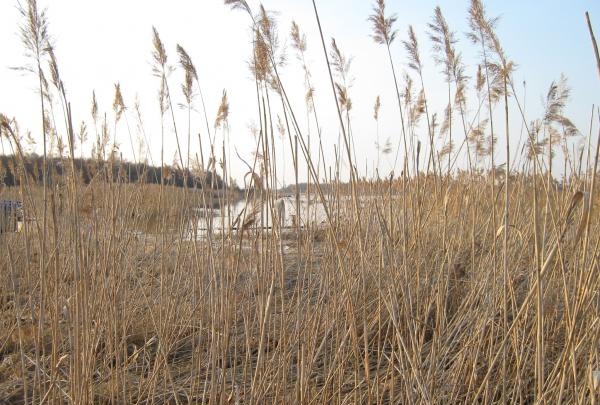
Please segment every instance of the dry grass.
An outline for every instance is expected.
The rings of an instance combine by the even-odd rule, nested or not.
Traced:
[[[440,161],[442,147],[434,149],[435,118],[428,110],[417,39],[411,27],[406,47],[410,50],[419,96],[399,106],[404,133],[413,134],[423,114],[428,136],[409,148],[405,138],[395,140],[406,147],[402,178],[359,180],[353,170],[346,185],[336,176],[323,185],[318,180],[327,166],[322,150],[314,161],[279,77],[276,23],[264,8],[255,17],[244,0],[224,2],[250,14],[256,48],[251,67],[256,79],[258,95],[282,102],[279,126],[297,175],[300,164],[309,167],[311,197],[327,206],[325,223],[282,230],[278,224],[267,229],[263,218],[240,217],[241,229],[195,236],[200,206],[225,206],[235,198],[234,194],[157,185],[94,182],[83,186],[68,169],[59,190],[45,181],[36,185],[22,177],[19,187],[3,190],[0,197],[24,200],[27,225],[22,233],[0,234],[0,404],[85,404],[300,403],[304,404],[491,403],[592,403],[598,400],[599,268],[600,223],[597,216],[600,200],[594,190],[598,153],[588,152],[595,161],[565,155],[565,167],[574,167],[567,181],[558,185],[547,171],[543,148],[537,148],[533,130],[523,171],[493,167],[494,121],[483,112],[512,92],[509,64],[479,1],[472,0],[473,37],[486,52],[477,79],[478,117],[467,117],[465,88],[454,40],[439,8],[432,26],[449,87],[453,89],[447,113],[464,124],[453,128],[467,140],[490,141],[470,163],[468,172],[454,171],[452,150]],[[247,202],[274,213],[278,204],[276,154],[270,104],[260,103],[261,120],[254,162],[249,163]],[[349,163],[353,162],[349,99],[343,77],[349,65],[334,41],[333,57],[339,68],[335,83],[332,74],[333,101],[341,104],[339,116]],[[35,60],[46,56],[33,51],[45,48],[47,24],[32,0],[22,12],[28,19],[23,34]],[[166,49],[154,29],[154,55],[162,119],[172,107]],[[228,102],[225,94],[214,126],[206,119],[209,150],[199,151],[206,170],[228,172],[229,160],[218,170],[214,151],[227,145],[214,145],[209,129],[227,131]],[[372,18],[375,40],[390,49],[396,35],[395,18],[386,16],[385,1],[377,1]],[[296,24],[291,33],[305,72],[306,106],[318,127],[313,91],[303,53],[307,45]],[[186,76],[183,88],[188,114],[198,79],[189,54],[177,47]],[[0,116],[1,135],[16,149],[15,166],[23,165],[16,123]],[[554,118],[538,125],[551,125],[562,116],[565,98],[553,108]],[[67,99],[61,87],[40,81],[46,92]],[[190,152],[178,141],[180,164],[189,165]],[[68,163],[74,156],[72,127],[66,142]],[[114,113],[127,114],[122,98],[116,105]]]
[[[50,225],[49,251],[44,298],[35,273],[39,265],[38,244],[30,233],[2,235],[3,278],[1,293],[3,309],[1,344],[4,401],[8,401],[9,387],[20,387],[18,397],[23,399],[26,379],[29,401],[48,391],[60,402],[79,391],[79,402],[162,403],[227,402],[226,398],[239,398],[241,402],[386,402],[471,402],[480,387],[482,402],[498,401],[501,387],[496,356],[502,348],[502,273],[492,269],[492,245],[502,246],[486,215],[477,215],[473,224],[465,209],[473,203],[481,213],[494,209],[486,195],[478,192],[486,183],[454,184],[447,198],[417,198],[410,206],[408,251],[403,252],[398,197],[365,200],[362,206],[365,230],[349,227],[345,217],[331,229],[306,229],[280,238],[277,232],[248,231],[241,240],[239,234],[215,236],[213,241],[188,242],[165,223],[158,234],[138,236],[138,224],[128,214],[146,212],[135,196],[144,192],[125,186],[115,187],[102,198],[108,203],[93,216],[82,216],[76,242],[79,265],[75,267],[69,215]],[[544,356],[547,367],[547,395],[555,399],[557,385],[565,378],[564,398],[586,398],[588,390],[589,362],[595,357],[598,327],[593,308],[597,278],[588,279],[589,287],[581,288],[588,272],[581,270],[581,242],[575,243],[575,224],[569,228],[544,278]],[[523,181],[513,193],[513,230],[509,244],[509,317],[513,325],[508,336],[507,394],[513,402],[532,402],[536,309],[528,297],[534,285],[532,210],[529,204],[532,188]],[[432,180],[407,185],[419,197],[436,194]],[[560,230],[567,204],[552,206]],[[389,195],[389,188],[371,185],[371,195]],[[594,221],[589,243],[598,245],[598,222]],[[127,192],[132,201],[117,202],[117,195]],[[569,204],[568,192],[554,195]],[[390,233],[389,211],[397,231]],[[35,349],[40,350],[40,363],[34,363]],[[46,307],[44,321],[39,319],[41,305]],[[35,369],[39,366],[40,380],[35,382]],[[547,246],[554,246],[552,230]],[[596,253],[590,265],[596,270]],[[564,345],[569,335],[573,345]],[[572,218],[578,223],[580,210]]]

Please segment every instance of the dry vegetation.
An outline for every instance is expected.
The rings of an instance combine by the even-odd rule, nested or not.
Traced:
[[[497,131],[493,119],[509,122],[509,103],[518,103],[512,80],[513,63],[508,59],[479,0],[470,2],[471,37],[483,57],[472,80],[467,78],[454,35],[438,7],[428,30],[449,91],[448,104],[441,125],[428,106],[418,40],[411,26],[404,45],[410,55],[409,74],[398,78],[391,54],[396,44],[395,17],[387,15],[384,0],[377,0],[371,18],[375,41],[388,49],[402,125],[398,149],[403,168],[400,178],[359,180],[351,127],[351,91],[348,81],[349,59],[334,41],[324,49],[340,121],[339,157],[327,163],[319,130],[317,140],[304,137],[277,71],[283,68],[276,21],[262,6],[255,15],[244,0],[224,0],[227,4],[248,14],[253,28],[251,67],[257,86],[261,112],[254,161],[248,164],[250,184],[244,198],[275,213],[277,171],[274,167],[277,135],[296,169],[305,164],[310,174],[308,191],[328,208],[325,224],[264,229],[258,220],[243,219],[240,229],[196,235],[199,207],[225,206],[233,195],[170,186],[109,182],[99,173],[86,185],[77,177],[74,163],[76,139],[68,101],[48,38],[48,22],[34,0],[23,3],[22,39],[31,59],[27,69],[39,85],[45,158],[59,152],[67,167],[58,185],[44,174],[40,183],[25,176],[24,140],[14,120],[0,115],[1,137],[12,148],[20,185],[4,190],[1,197],[22,199],[28,224],[21,233],[0,234],[0,404],[97,404],[430,403],[593,403],[598,400],[600,359],[599,200],[595,189],[598,154],[591,130],[586,148],[571,155],[567,146],[578,132],[563,112],[569,94],[565,79],[552,84],[548,92],[545,117],[525,123],[528,137],[519,168],[510,161],[496,168],[495,148],[508,146],[509,134]],[[214,125],[207,120],[204,144],[211,147],[189,156],[190,135],[175,131],[180,167],[190,167],[195,158],[199,168],[229,178],[227,145],[215,145],[215,131],[228,131],[228,100],[225,92]],[[163,122],[166,126],[173,110],[167,51],[154,28],[153,55]],[[319,125],[309,67],[305,62],[306,38],[294,23],[290,40],[305,72],[306,107],[317,129]],[[188,113],[200,92],[200,81],[190,57],[180,45],[176,49],[186,78],[182,88]],[[95,141],[94,158],[102,162],[114,138],[105,122]],[[557,183],[549,169],[555,148],[564,146],[565,181]],[[115,124],[127,113],[117,85],[113,108]],[[55,127],[51,107],[64,106],[66,128]],[[322,185],[316,180],[352,166],[347,184],[336,175]],[[454,168],[462,141],[469,166],[463,171]],[[271,106],[277,100],[283,106],[274,131]],[[214,148],[222,148],[226,160],[217,163]],[[477,116],[469,116],[468,102],[476,104]],[[94,99],[91,118],[98,121],[98,107]],[[373,113],[377,122],[381,103],[378,97]],[[381,154],[392,150],[378,141]],[[477,99],[467,99],[472,85]],[[490,115],[498,103],[500,114]]]

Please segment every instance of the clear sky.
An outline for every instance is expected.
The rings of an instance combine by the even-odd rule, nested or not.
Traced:
[[[88,122],[91,138],[83,147],[84,156],[89,154],[94,133],[90,115],[92,91],[96,92],[100,108],[112,122],[114,83],[120,82],[126,105],[132,107],[136,96],[140,99],[152,160],[158,163],[160,155],[160,131],[157,96],[159,82],[151,73],[152,25],[157,27],[173,65],[177,65],[176,44],[181,44],[191,56],[199,73],[210,122],[214,122],[223,89],[227,90],[230,102],[231,143],[245,159],[251,160],[255,140],[249,128],[257,119],[254,84],[247,65],[251,50],[249,20],[241,11],[232,11],[219,0],[102,0],[39,0],[40,7],[47,7],[50,27],[62,76],[72,103],[75,125],[84,120]],[[585,10],[590,12],[596,35],[600,38],[600,2],[596,0],[546,0],[542,1],[492,0],[485,2],[489,16],[502,16],[496,31],[507,54],[518,66],[514,76],[516,84],[526,81],[526,114],[528,120],[538,118],[542,112],[541,99],[551,82],[565,73],[572,91],[566,113],[587,137],[592,104],[600,105],[600,83],[584,16]],[[352,122],[360,174],[365,175],[365,164],[371,174],[377,155],[375,147],[376,127],[373,118],[373,105],[377,95],[381,95],[380,141],[391,138],[395,148],[400,135],[397,108],[389,64],[383,47],[373,42],[368,18],[374,2],[370,0],[322,0],[317,2],[327,43],[334,37],[345,54],[353,57],[351,72],[354,82],[349,94],[353,101]],[[457,48],[464,56],[468,75],[473,77],[479,58],[477,50],[466,38],[468,1],[387,1],[387,10],[398,15],[399,38],[392,45],[393,58],[399,71],[407,70],[406,55],[400,40],[405,39],[408,24],[415,26],[425,66],[425,84],[432,110],[442,117],[447,95],[443,80],[431,57],[431,42],[427,39],[426,30],[438,3],[459,41]],[[23,50],[17,34],[20,21],[15,0],[0,0],[0,112],[18,119],[22,130],[31,130],[40,148],[40,117],[35,78],[9,69],[24,64]],[[264,0],[264,7],[277,13],[281,40],[288,44],[291,21],[295,20],[307,35],[309,67],[313,76],[317,109],[322,122],[325,151],[332,163],[333,147],[338,138],[339,126],[311,0]],[[282,71],[282,79],[297,115],[305,117],[303,73],[292,49],[288,46],[288,64]],[[192,119],[192,154],[198,151],[197,132],[207,141],[202,115],[194,113]],[[183,74],[178,68],[169,78],[174,101],[181,104],[184,100],[180,90]],[[126,126],[122,121],[117,128],[117,140],[125,157],[132,158]],[[278,150],[278,172],[282,171],[285,159],[286,183],[293,181],[290,152]],[[176,150],[171,125],[168,121],[166,160],[172,163]],[[232,162],[232,175],[240,182],[246,170],[237,158]],[[521,124],[514,110],[511,122],[514,143],[518,142]],[[188,123],[183,111],[177,113],[178,130],[184,134]],[[391,169],[392,157],[383,157],[379,168],[385,173]],[[130,108],[128,119],[136,137],[135,118]],[[421,128],[417,134],[424,143],[427,128]],[[257,12],[259,2],[249,0],[250,6]],[[306,118],[299,120],[306,133]],[[498,162],[505,159],[500,152]]]

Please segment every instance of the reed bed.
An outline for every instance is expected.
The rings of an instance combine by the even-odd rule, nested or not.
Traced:
[[[550,171],[554,150],[581,134],[563,113],[569,94],[565,78],[551,84],[544,117],[527,120],[519,105],[528,138],[518,157],[494,119],[509,122],[509,103],[519,103],[512,80],[513,66],[494,31],[496,20],[487,16],[479,0],[470,1],[471,38],[483,57],[475,78],[467,78],[455,35],[437,7],[429,28],[435,56],[448,86],[448,104],[440,124],[428,104],[419,44],[412,26],[403,44],[410,54],[409,75],[400,78],[391,56],[399,34],[383,0],[376,0],[371,18],[375,43],[386,46],[397,96],[400,138],[393,141],[403,170],[398,176],[364,178],[359,175],[350,112],[349,59],[336,42],[320,41],[329,67],[332,98],[337,107],[340,131],[334,162],[323,153],[321,130],[311,140],[298,123],[292,106],[278,72],[283,69],[278,23],[267,9],[252,10],[244,0],[225,0],[225,4],[248,15],[254,47],[250,65],[256,84],[260,121],[253,160],[249,162],[244,201],[267,215],[246,210],[234,225],[198,235],[198,218],[227,208],[238,196],[205,183],[196,189],[165,184],[125,183],[100,171],[85,185],[78,176],[74,165],[76,140],[84,136],[74,130],[70,106],[49,38],[47,17],[34,0],[22,2],[22,39],[31,59],[27,69],[39,86],[44,155],[42,182],[25,175],[24,137],[15,121],[0,115],[0,135],[11,148],[19,185],[3,189],[0,197],[23,200],[27,223],[22,232],[0,234],[0,404],[186,404],[209,403],[236,404],[293,403],[305,404],[598,403],[600,279],[598,266],[600,235],[596,178],[598,160],[597,111],[593,108],[587,147],[575,154],[564,153],[565,179],[559,183]],[[233,162],[228,142],[215,143],[217,130],[227,141],[229,108],[225,91],[214,124],[202,110],[206,125],[198,151],[190,151],[190,136],[196,129],[175,121],[170,59],[157,29],[153,30],[152,52],[162,126],[175,128],[178,161],[184,177],[191,165],[221,177],[232,191],[228,173]],[[277,152],[290,156],[296,175],[295,200],[300,205],[299,167],[307,167],[309,197],[326,208],[322,223],[296,221],[290,229],[267,217],[277,218]],[[113,160],[117,122],[129,114],[117,85],[111,115],[114,128],[102,120],[94,97],[91,114],[97,130],[93,160]],[[308,117],[320,128],[310,71],[303,54],[309,44],[296,23],[291,28],[292,46],[304,68]],[[179,67],[186,74],[182,89],[188,118],[202,85],[190,55],[178,44]],[[46,174],[47,157],[57,153],[64,159],[65,173],[58,179]],[[514,155],[501,167],[495,161],[497,142]],[[64,111],[64,129],[52,117],[54,111]],[[390,154],[395,147],[380,145],[380,154]],[[471,79],[477,100],[467,98]],[[381,101],[378,97],[374,111],[377,122]],[[469,166],[457,169],[459,155]],[[317,4],[313,1],[315,16],[321,30]]]

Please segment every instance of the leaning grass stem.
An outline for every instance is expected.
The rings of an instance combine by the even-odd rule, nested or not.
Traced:
[[[387,48],[387,51],[394,82],[396,92],[401,123],[402,139],[404,149],[404,153],[405,169],[406,167],[406,161],[408,158],[408,151],[406,138],[405,123],[400,93],[395,68],[392,57],[390,48],[388,43]],[[394,162],[394,169],[396,166],[398,156],[397,152]]]
[[[504,66],[504,100],[506,147],[505,182],[504,230],[503,249],[503,298],[504,316],[503,323],[504,333],[507,333],[508,325],[508,305],[507,292],[509,277],[509,252],[508,248],[509,230],[510,225],[509,221],[510,197],[510,153],[509,120],[507,75],[506,66]],[[507,356],[506,351],[503,354],[503,373],[502,378],[505,379],[506,367],[506,360]],[[505,388],[503,383],[503,397]]]

